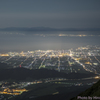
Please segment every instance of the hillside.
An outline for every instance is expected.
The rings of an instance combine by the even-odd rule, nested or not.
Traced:
[[[71,100],[82,100],[82,99],[85,99],[85,100],[100,100],[100,80],[96,83],[93,86],[78,95],[77,97],[71,99]],[[92,99],[90,99],[91,97]],[[80,99],[77,98],[80,98]],[[80,96],[80,97],[79,96]]]
[[[35,70],[31,69],[33,70],[22,68],[15,68],[11,69],[4,69],[0,70],[0,81],[8,79],[6,80],[10,79],[15,80],[19,80],[23,81],[21,80],[32,79],[36,79],[51,78],[55,78],[59,77],[71,79],[85,78],[86,77],[95,76],[95,74],[91,73],[87,74],[81,73],[70,73],[68,74],[60,72],[54,70],[42,69],[33,69]]]
[[[91,73],[71,73],[67,74],[62,72],[59,72],[55,70],[43,69],[33,69],[29,70],[31,69],[21,68],[23,67],[19,68],[20,67],[16,68],[12,68],[14,67],[8,65],[4,63],[0,63],[0,81],[5,80],[16,80],[20,81],[27,80],[25,81],[29,80],[27,81],[37,79],[52,78],[61,78],[59,77],[63,78],[72,79],[76,79],[90,77],[95,76],[95,74]]]
[[[0,61],[0,69],[4,69],[13,68],[13,67],[6,64],[7,63],[1,63]]]

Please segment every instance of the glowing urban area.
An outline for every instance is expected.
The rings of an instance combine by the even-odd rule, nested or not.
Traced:
[[[31,51],[23,52],[25,51],[20,52],[16,52],[0,53],[0,62],[1,64],[5,64],[8,66],[5,68],[0,68],[3,69],[8,69],[6,70],[15,69],[26,69],[30,71],[33,70],[43,70],[43,69],[57,72],[58,73],[63,73],[69,75],[69,77],[55,76],[42,78],[25,80],[9,82],[11,81],[7,80],[1,80],[0,83],[0,90],[1,98],[0,100],[6,100],[10,99],[11,100],[17,96],[18,96],[24,93],[29,92],[33,87],[33,94],[31,94],[26,98],[34,98],[36,97],[50,94],[55,95],[60,93],[56,88],[60,86],[63,87],[69,88],[70,87],[82,87],[86,86],[88,87],[97,82],[100,78],[100,67],[99,69],[100,63],[100,46],[91,46],[89,45],[85,47],[79,47],[75,49],[63,50],[39,50]],[[75,76],[78,73],[82,74],[86,74],[86,76],[89,72],[92,76],[83,77],[79,77],[79,76],[74,78],[70,78],[71,73],[74,73]],[[38,91],[37,86],[42,87],[44,84],[46,88],[46,89],[40,90],[41,88]],[[50,89],[51,87],[50,83],[54,88],[51,91]],[[49,92],[46,92],[46,90],[47,89],[50,90]],[[18,72],[17,74],[19,74]],[[39,93],[40,92],[42,93]]]

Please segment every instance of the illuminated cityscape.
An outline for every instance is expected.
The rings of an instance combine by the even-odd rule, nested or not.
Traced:
[[[9,52],[4,54],[0,54],[0,62],[4,63],[8,63],[6,64],[13,66],[13,68],[22,67],[30,69],[38,69],[45,68],[49,69],[53,70],[52,69],[60,71],[66,71],[67,73],[72,72],[78,73],[76,72],[81,71],[87,71],[95,73],[99,75],[100,73],[99,64],[100,66],[100,47],[98,46],[88,46],[84,47],[78,47],[78,48],[74,50],[75,49],[63,50],[39,50],[23,52],[23,51],[19,53],[20,52]],[[80,65],[78,69],[78,67],[76,68],[72,66],[74,65],[78,65],[76,64]]]
[[[89,73],[93,73],[96,75],[93,77],[86,77],[79,79],[73,78],[73,79],[62,77],[54,78],[53,76],[52,78],[36,79],[32,81],[21,81],[17,82],[1,81],[0,83],[1,87],[0,90],[0,94],[2,94],[2,100],[5,98],[4,95],[10,95],[6,97],[9,98],[13,98],[12,94],[13,95],[20,95],[24,92],[27,92],[31,90],[28,88],[30,85],[47,84],[51,84],[60,85],[64,84],[64,86],[72,86],[76,87],[79,86],[81,87],[87,85],[85,86],[90,86],[100,79],[100,68],[99,70],[100,62],[100,47],[98,46],[91,46],[89,45],[85,47],[78,47],[77,49],[61,50],[39,50],[31,51],[23,52],[25,51],[20,52],[16,52],[0,53],[0,62],[8,65],[11,66],[5,69],[9,69],[13,68],[14,69],[19,68],[23,68],[31,70],[35,70],[36,69],[38,70],[43,69],[54,70],[58,72],[69,74],[72,73],[77,73],[75,74],[81,73],[85,73],[83,74]],[[59,91],[51,92],[53,96],[54,95],[59,94]],[[86,82],[83,81],[85,80]],[[36,93],[35,94],[38,96]],[[77,81],[74,81],[75,80]]]
[[[85,96],[85,100],[100,100],[100,0],[1,0],[0,3],[0,100],[83,100]]]

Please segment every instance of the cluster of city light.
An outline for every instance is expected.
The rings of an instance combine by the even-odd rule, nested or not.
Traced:
[[[96,76],[95,79],[100,79],[100,76]]]
[[[9,56],[9,54],[0,54],[0,56]]]
[[[46,66],[45,62],[47,58],[48,59],[56,58],[56,61],[58,58],[58,62],[59,62],[57,66],[59,70],[60,66],[60,62],[59,58],[66,57],[70,56],[74,61],[75,59],[75,62],[81,65],[86,71],[95,72],[96,72],[95,66],[99,65],[100,64],[100,60],[95,56],[100,56],[100,47],[94,46],[95,47],[89,46],[85,46],[87,47],[79,47],[75,50],[72,49],[68,50],[38,50],[32,51],[22,52],[24,51],[17,53],[19,52],[11,52],[0,54],[2,60],[4,59],[2,59],[3,57],[7,58],[3,61],[1,62],[7,62],[9,65],[9,59],[10,61],[13,60],[12,58],[14,57],[14,59],[19,58],[22,57],[23,60],[21,61],[19,65],[15,64],[15,66],[14,69],[17,65],[17,67],[23,65],[23,66],[31,69],[30,67],[31,67],[33,63],[35,63],[39,58],[41,61],[41,63],[38,68],[40,69],[41,68],[45,68],[45,64]],[[32,61],[29,63],[30,64],[25,66],[25,62],[29,59],[32,58]],[[91,60],[91,57],[94,57],[96,61],[96,62]],[[71,65],[70,61],[67,62]],[[16,63],[17,60],[14,60],[15,62]],[[91,49],[91,48],[95,48],[96,49]]]
[[[95,69],[97,66],[98,65],[100,64],[100,60],[96,58],[98,57],[96,56],[100,56],[100,52],[99,54],[100,50],[100,47],[98,46],[89,46],[89,45],[85,47],[78,47],[78,49],[74,50],[76,51],[70,50],[70,55],[68,55],[78,63],[83,66],[83,68],[87,71],[97,73],[95,74],[99,74],[100,72],[98,73],[98,70]],[[95,58],[95,62],[93,59],[92,61],[93,57]],[[92,58],[92,59],[90,58],[91,56]]]
[[[42,56],[46,55],[48,56],[51,57],[59,57],[57,56],[62,57],[64,56],[68,53],[63,53],[59,52],[60,50],[59,51],[53,50],[35,50],[37,51],[33,51],[23,52],[23,51],[19,53],[18,52],[14,53],[16,52],[10,52],[3,54],[5,53],[1,54],[0,55],[1,56],[13,56],[11,57],[16,56],[25,56],[29,57],[31,54],[31,56],[35,54],[36,52],[37,56],[43,57]],[[50,54],[48,55],[48,54],[48,53],[52,53]]]
[[[11,89],[7,88],[2,91],[0,91],[0,94],[6,94],[15,95],[19,95],[24,92],[27,91],[29,91],[24,88],[25,89]]]
[[[91,35],[79,34],[73,35],[75,34],[60,34],[57,36],[64,36],[77,37],[84,37],[89,36],[93,36],[95,35]]]

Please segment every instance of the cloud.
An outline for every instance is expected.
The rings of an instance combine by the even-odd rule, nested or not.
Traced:
[[[19,12],[11,13],[1,13],[0,18],[0,27],[4,28],[5,27],[13,27],[11,26],[18,27],[37,27],[41,26],[60,28],[67,28],[65,27],[70,28],[100,28],[100,13],[99,13],[100,11],[78,11],[74,12],[66,11],[66,13],[62,12],[58,13],[50,12],[44,13],[46,12],[38,12],[40,13],[36,12],[31,13],[26,12],[25,14],[25,12],[19,13],[21,12],[17,13]]]

